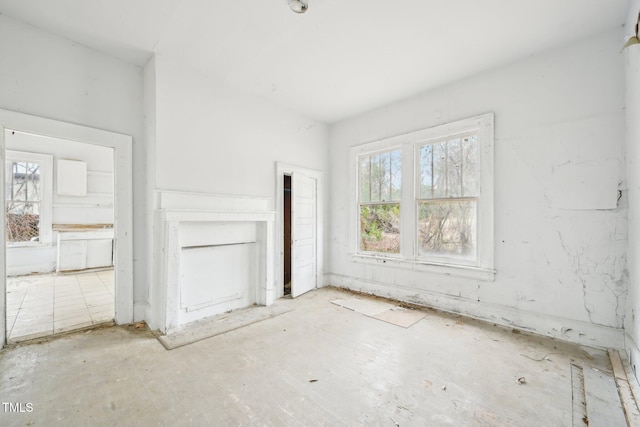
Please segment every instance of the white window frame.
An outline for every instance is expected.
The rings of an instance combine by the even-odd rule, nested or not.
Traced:
[[[361,254],[374,255],[380,255],[393,258],[401,258],[402,248],[402,241],[401,242],[400,246],[401,246],[399,253],[393,253],[391,252],[385,253],[361,250],[360,246],[361,239],[360,214],[360,207],[364,204],[399,204],[401,207],[401,217],[402,215],[402,195],[401,200],[370,202],[361,202],[359,198],[359,191],[360,187],[359,178],[359,161],[364,156],[372,156],[389,152],[400,151],[401,155],[401,164],[404,164],[403,159],[403,149],[402,145],[395,145],[383,149],[360,153],[357,154],[356,159],[357,164],[356,168],[358,176],[357,181],[356,200],[358,216],[357,237],[358,241],[357,246],[357,252]],[[400,193],[402,194],[402,188],[404,178],[404,174],[402,177]],[[401,227],[400,238],[402,240],[402,227]],[[401,169],[403,175],[404,172],[402,166]]]
[[[410,268],[414,270],[438,273],[492,282],[495,277],[494,260],[494,113],[487,113],[482,115],[397,136],[352,147],[350,151],[350,192],[351,206],[350,237],[351,257],[352,261]],[[477,255],[475,261],[462,260],[455,258],[418,256],[417,213],[419,196],[418,192],[420,177],[419,153],[420,147],[431,141],[437,140],[472,131],[478,135],[478,158],[480,172],[477,214]],[[400,213],[400,254],[393,254],[362,252],[359,245],[360,231],[358,159],[362,156],[397,149],[400,147],[402,154],[402,193]]]
[[[53,243],[52,221],[53,193],[53,156],[48,154],[37,153],[12,150],[6,150],[5,158],[7,162],[23,162],[38,163],[42,166],[41,173],[42,182],[41,185],[42,197],[40,202],[39,217],[39,241],[35,242],[5,242],[10,247],[49,245]],[[6,199],[5,202],[4,200],[6,210]]]

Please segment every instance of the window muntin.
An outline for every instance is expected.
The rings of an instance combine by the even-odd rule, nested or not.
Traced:
[[[48,154],[9,150],[8,148],[5,152],[5,240],[7,245],[16,246],[25,246],[47,244],[52,243],[52,232],[53,156]]]
[[[482,115],[355,146],[350,149],[352,213],[349,234],[354,261],[375,263],[382,259],[388,265],[491,281],[495,278],[494,261],[493,186],[494,152],[494,114],[488,113]],[[398,204],[400,224],[399,232],[400,250],[394,253],[382,253],[362,245],[362,206],[372,202],[362,199],[360,194],[371,196],[370,181],[366,174],[369,169],[361,169],[361,163],[366,166],[366,158],[391,151],[401,151],[402,189]]]
[[[42,201],[42,184],[41,177],[42,165],[36,162],[18,161],[6,161],[6,168],[6,220],[7,224],[6,231],[6,242],[38,241],[40,234],[40,209]]]
[[[417,257],[422,258],[452,258],[474,262],[477,257],[477,224],[479,189],[478,135],[474,133],[465,133],[434,141],[418,146],[419,191],[417,197]]]
[[[361,156],[358,160],[358,177],[359,185],[358,196],[359,228],[359,251],[395,254],[400,254],[400,213],[402,166],[401,150],[392,150],[384,152]]]

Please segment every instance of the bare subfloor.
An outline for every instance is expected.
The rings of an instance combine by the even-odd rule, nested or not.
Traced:
[[[329,302],[350,295],[332,288],[315,291],[294,300],[282,299],[277,302],[295,308],[288,313],[168,352],[149,331],[124,326],[72,334],[40,343],[17,346],[0,351],[0,394],[2,401],[22,405],[23,413],[0,410],[0,425],[80,426],[95,425],[190,425],[357,426],[572,426],[572,395],[571,364],[611,371],[606,352],[519,333],[459,317],[428,310],[426,317],[407,329],[351,311]]]

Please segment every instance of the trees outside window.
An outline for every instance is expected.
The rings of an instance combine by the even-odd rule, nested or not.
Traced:
[[[474,260],[476,255],[478,188],[479,175],[478,160],[478,134],[456,135],[444,140],[429,143],[419,147],[420,185],[417,203],[417,228],[418,256],[446,256]]]
[[[51,243],[52,237],[51,221],[52,215],[52,169],[53,156],[46,154],[6,150],[5,171],[5,214],[6,218],[5,239],[8,245],[17,245],[45,243]]]
[[[356,202],[353,216],[355,256],[371,257],[388,257],[402,263],[417,263],[438,268],[464,268],[464,274],[476,274],[484,279],[493,277],[493,114],[489,113],[484,115],[352,147],[350,156],[355,167],[353,193]]]
[[[7,176],[6,181],[6,216],[7,220],[6,237],[7,242],[37,241],[39,236],[39,224],[41,197],[41,165],[37,163],[16,161],[8,161],[6,165]]]
[[[360,250],[367,252],[375,252],[396,254],[400,252],[400,210],[401,188],[401,169],[402,163],[400,150],[396,150],[360,157],[358,166],[359,184]]]

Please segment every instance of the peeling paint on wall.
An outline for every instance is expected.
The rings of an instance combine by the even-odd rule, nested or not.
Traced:
[[[613,31],[444,87],[334,125],[330,129],[330,162],[332,166],[330,276],[336,284],[384,294],[414,302],[560,338],[593,345],[621,346],[628,288],[627,257],[627,211],[623,168],[624,88],[619,76],[623,68],[617,53],[621,31]],[[439,124],[438,120],[452,121],[489,111],[495,112],[495,282],[483,281],[404,269],[397,266],[358,263],[349,257],[349,196],[346,188],[349,178],[348,149],[356,144]]]

